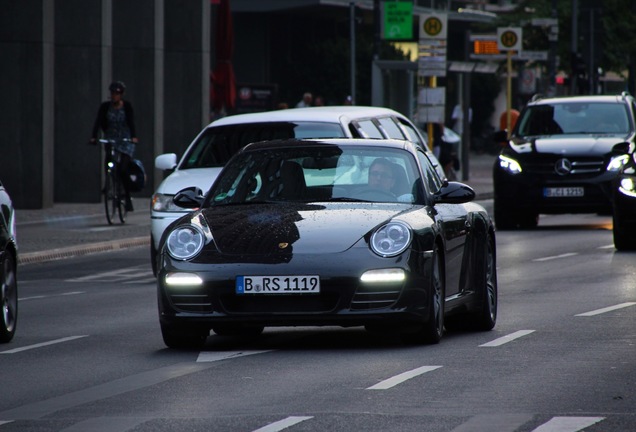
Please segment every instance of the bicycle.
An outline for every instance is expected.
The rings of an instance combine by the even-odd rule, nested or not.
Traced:
[[[118,214],[120,222],[125,224],[127,213],[125,202],[125,190],[119,174],[119,163],[121,159],[121,153],[115,149],[116,140],[98,139],[100,143],[105,145],[105,150],[110,156],[106,165],[106,170],[103,190],[105,211],[107,220],[110,226],[114,223],[116,213]],[[125,142],[133,142],[129,139],[121,139]]]

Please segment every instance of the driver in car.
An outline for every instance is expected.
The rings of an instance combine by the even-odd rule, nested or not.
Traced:
[[[383,158],[377,158],[372,163],[368,172],[368,186],[371,188],[381,190],[385,192],[393,194],[392,190],[395,184],[395,181],[393,169],[393,163],[387,159]]]

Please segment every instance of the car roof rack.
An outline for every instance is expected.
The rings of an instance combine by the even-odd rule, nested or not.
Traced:
[[[544,95],[540,93],[535,93],[530,100],[530,102],[533,102],[544,98]]]
[[[621,92],[621,96],[624,100],[626,97],[630,97],[632,96],[629,91],[625,91]]]

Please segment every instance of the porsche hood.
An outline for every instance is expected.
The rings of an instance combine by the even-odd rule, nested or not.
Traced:
[[[223,254],[236,255],[259,255],[289,252],[300,253],[338,253],[350,248],[371,230],[382,223],[411,208],[411,205],[381,204],[369,204],[369,209],[361,209],[359,204],[335,203],[319,204],[286,203],[264,204],[214,206],[201,211],[211,232],[217,249]]]

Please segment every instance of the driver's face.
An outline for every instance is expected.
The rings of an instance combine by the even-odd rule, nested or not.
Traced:
[[[394,184],[394,180],[392,171],[389,167],[378,164],[369,169],[368,185],[373,188],[382,190],[386,191],[390,191]]]

